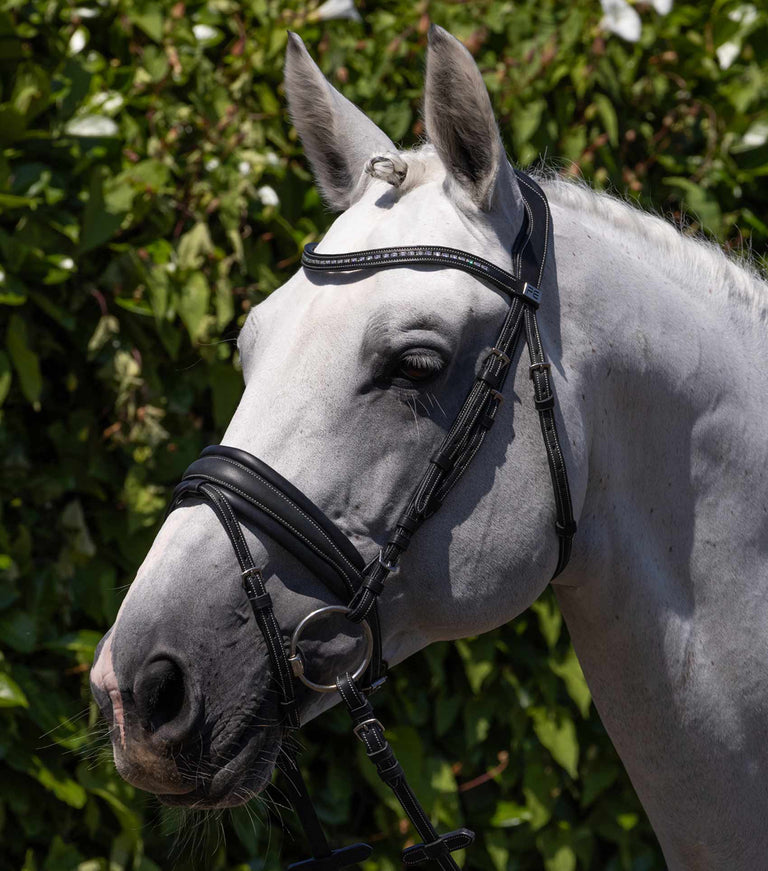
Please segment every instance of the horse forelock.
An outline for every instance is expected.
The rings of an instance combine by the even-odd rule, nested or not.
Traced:
[[[446,171],[434,147],[429,142],[412,149],[372,155],[365,167],[366,174],[377,180],[384,181],[396,188],[402,193],[406,193],[428,182],[439,180],[444,177]]]

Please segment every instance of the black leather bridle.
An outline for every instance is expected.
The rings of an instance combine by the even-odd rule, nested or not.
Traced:
[[[366,696],[385,682],[387,666],[383,659],[377,600],[416,531],[439,507],[470,464],[494,422],[503,397],[501,393],[523,333],[531,356],[529,370],[551,475],[555,501],[555,528],[560,546],[554,578],[567,566],[576,529],[566,469],[554,417],[555,396],[536,316],[551,235],[551,217],[546,197],[537,183],[520,170],[516,172],[525,207],[524,221],[512,249],[513,274],[468,252],[432,245],[406,246],[332,255],[315,253],[315,245],[305,246],[301,265],[310,271],[354,273],[386,268],[426,265],[464,270],[508,295],[509,307],[497,337],[441,446],[434,454],[378,556],[367,564],[348,537],[304,494],[265,463],[245,451],[221,445],[206,448],[186,472],[174,492],[169,512],[187,499],[202,499],[211,506],[230,538],[241,569],[244,588],[268,650],[271,668],[279,689],[286,727],[293,730],[301,726],[294,681],[298,680],[317,692],[338,691],[352,718],[354,735],[361,740],[380,777],[393,791],[424,842],[404,850],[403,863],[414,866],[433,860],[443,871],[459,871],[450,853],[470,845],[475,835],[465,828],[439,836],[415,797]],[[347,606],[325,606],[305,616],[288,640],[282,633],[262,577],[243,536],[241,522],[261,530],[292,553]],[[318,685],[306,676],[299,641],[307,626],[331,613],[341,613],[364,629],[366,645],[364,660],[354,674],[341,674],[332,685]],[[312,857],[289,867],[327,871],[363,861],[372,851],[365,843],[334,850],[330,849],[294,757],[285,753],[278,764],[288,781],[290,798],[300,818],[312,850]]]

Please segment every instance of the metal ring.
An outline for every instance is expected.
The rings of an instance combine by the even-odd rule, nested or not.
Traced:
[[[328,685],[315,683],[304,674],[303,662],[297,646],[301,636],[308,625],[326,614],[351,614],[351,609],[345,606],[330,605],[322,607],[312,612],[303,618],[296,627],[291,637],[289,658],[295,675],[304,685],[318,693],[327,693],[336,691],[338,687],[334,684]],[[364,674],[370,663],[373,655],[374,645],[373,634],[368,622],[364,620],[359,624],[363,630],[366,643],[366,651],[362,662],[355,672],[351,675],[353,681],[358,680]]]

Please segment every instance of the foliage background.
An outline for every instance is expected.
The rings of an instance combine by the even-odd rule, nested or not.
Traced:
[[[680,3],[664,18],[638,2],[644,33],[635,45],[601,29],[598,0],[359,2],[362,20],[319,21],[312,5],[271,0],[84,1],[80,8],[62,0],[4,0],[0,13],[0,453],[2,492],[0,548],[0,870],[30,871],[278,868],[278,853],[298,857],[302,845],[264,821],[280,812],[253,805],[208,824],[178,817],[120,781],[104,753],[93,752],[96,717],[87,692],[87,671],[96,641],[113,620],[123,592],[155,533],[170,485],[204,445],[217,440],[241,392],[233,339],[248,310],[295,270],[302,244],[318,236],[332,219],[323,209],[284,111],[281,68],[287,27],[300,31],[329,77],[397,141],[412,144],[423,131],[418,113],[429,17],[463,38],[484,71],[511,154],[523,165],[543,154],[561,168],[689,221],[689,231],[706,228],[727,246],[766,252],[768,37],[766,15],[744,2]],[[655,839],[593,708],[551,595],[506,629],[456,645],[435,645],[396,674],[377,705],[416,787],[443,828],[466,823],[479,832],[479,843],[465,859],[470,868],[641,871],[664,867]],[[379,869],[394,869],[407,832],[390,800],[374,810],[367,767],[351,770],[346,724],[334,711],[307,729],[305,758],[323,817],[347,843],[358,833],[375,833]]]

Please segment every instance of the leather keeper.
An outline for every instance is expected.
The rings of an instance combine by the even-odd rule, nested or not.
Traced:
[[[450,472],[452,470],[454,463],[447,453],[442,452],[438,449],[430,458],[430,463],[436,466],[446,473]]]
[[[465,849],[473,843],[475,833],[465,827],[439,836],[437,840],[426,844],[416,844],[405,849],[402,854],[402,861],[407,866],[415,866],[443,857],[456,850]]]
[[[246,588],[246,593],[249,601],[253,609],[259,611],[271,608],[273,604],[270,594],[267,592],[258,595],[254,595]]]
[[[400,763],[395,760],[394,764],[388,768],[384,769],[379,768],[378,772],[381,780],[391,788],[392,784],[399,780],[404,778],[404,771],[401,766]]]
[[[377,596],[381,593],[384,587],[383,580],[378,579],[373,575],[366,577],[361,586],[361,588],[369,591]]]
[[[577,530],[577,526],[576,522],[572,520],[564,522],[558,521],[555,522],[555,528],[558,535],[564,537],[570,537],[574,536]]]
[[[412,517],[404,513],[398,520],[396,526],[401,527],[411,533],[415,531],[419,526],[421,522],[420,519]]]
[[[491,389],[496,390],[501,386],[504,372],[503,368],[500,372],[495,373],[489,370],[485,369],[478,375],[476,380],[486,383]]]
[[[555,404],[555,397],[553,393],[552,393],[540,399],[535,397],[534,404],[537,411],[543,411],[552,409]]]
[[[412,532],[402,529],[398,524],[398,527],[393,534],[388,540],[388,544],[396,547],[401,551],[406,550],[410,542],[412,536]]]

